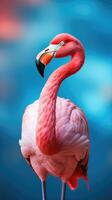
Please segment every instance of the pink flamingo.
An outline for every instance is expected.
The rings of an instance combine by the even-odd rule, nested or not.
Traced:
[[[71,59],[69,63],[65,64],[52,73],[52,74],[47,81],[41,93],[40,98],[26,108],[23,118],[22,131],[22,138],[20,141],[21,151],[23,156],[29,163],[42,182],[42,192],[43,200],[47,199],[46,198],[46,185],[45,181],[48,173],[49,174],[60,177],[62,181],[61,200],[65,200],[65,196],[66,182],[71,189],[76,189],[78,184],[78,179],[82,178],[86,181],[88,181],[87,175],[87,171],[89,151],[89,142],[88,127],[86,119],[84,113],[74,104],[70,100],[58,97],[57,94],[60,85],[64,79],[75,73],[80,69],[84,62],[84,49],[82,45],[78,39],[69,34],[64,33],[58,35],[52,40],[50,45],[44,50],[37,55],[36,60],[37,67],[41,75],[44,76],[44,68],[50,61],[53,57],[58,58],[67,56],[71,56]]]

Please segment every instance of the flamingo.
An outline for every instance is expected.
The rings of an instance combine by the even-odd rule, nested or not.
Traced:
[[[71,35],[66,33],[62,33],[55,36],[51,42],[49,46],[39,53],[36,57],[36,62],[37,68],[42,77],[44,77],[44,70],[46,66],[51,60],[53,57],[58,58],[67,56],[71,56],[70,62],[61,66],[52,73],[48,79],[40,95],[40,98],[33,103],[28,106],[25,111],[23,117],[22,130],[22,134],[21,139],[19,143],[21,147],[21,151],[23,156],[28,162],[36,174],[40,178],[42,185],[42,199],[46,200],[46,178],[48,174],[59,177],[62,182],[61,196],[61,200],[65,199],[66,184],[73,190],[77,188],[78,184],[78,179],[83,178],[88,184],[87,168],[88,170],[88,161],[90,144],[87,121],[84,112],[68,99],[61,98],[57,96],[60,85],[64,79],[75,73],[80,69],[84,62],[85,55],[84,54],[84,49],[81,43],[78,39]]]

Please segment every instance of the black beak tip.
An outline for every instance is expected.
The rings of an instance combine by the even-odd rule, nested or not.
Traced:
[[[40,75],[44,78],[44,72],[45,66],[41,61],[36,59],[36,66],[38,71]]]

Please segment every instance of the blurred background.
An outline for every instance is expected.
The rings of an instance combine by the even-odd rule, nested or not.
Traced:
[[[70,191],[67,187],[67,200],[100,200],[106,200],[108,195],[108,200],[112,200],[112,112],[112,82],[111,78],[112,66],[112,61],[111,57],[112,51],[112,1],[106,0],[71,0],[67,1],[63,0],[1,0],[0,11],[0,150],[1,154],[0,163],[0,200],[32,200],[41,200],[41,186],[39,180],[21,156],[20,149],[18,143],[21,133],[21,127],[22,117],[25,107],[39,97],[41,91],[50,73],[69,58],[53,60],[46,70],[44,79],[41,78],[37,72],[35,65],[35,57],[37,53],[48,45],[50,41],[56,34],[64,32],[72,34],[81,40],[84,45],[86,52],[86,58],[84,66],[80,72],[64,81],[59,91],[59,95],[70,99],[83,109],[86,114],[89,124],[91,143],[91,149],[89,167],[89,171],[90,191],[87,190],[86,185],[81,179],[79,182],[79,188],[75,191]],[[48,199],[53,200],[59,200],[61,183],[58,178],[48,177],[47,182]]]

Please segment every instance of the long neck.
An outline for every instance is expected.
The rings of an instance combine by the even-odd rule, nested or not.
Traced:
[[[56,119],[56,102],[57,94],[59,87],[61,83],[64,79],[78,71],[81,67],[84,61],[84,53],[83,49],[73,54],[70,62],[62,66],[52,73],[45,85],[41,93],[39,100],[38,120],[38,126],[36,132],[36,140],[37,144],[40,149],[44,154],[51,155],[56,153],[60,151],[60,147],[58,141],[58,140],[56,137],[55,131]]]

